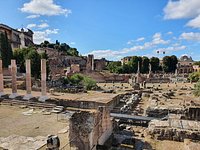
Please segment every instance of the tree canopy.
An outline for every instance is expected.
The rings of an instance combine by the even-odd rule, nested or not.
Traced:
[[[87,90],[90,90],[96,87],[97,85],[96,86],[96,81],[87,76],[80,74],[75,74],[73,75],[67,79],[67,82],[72,84],[74,85],[78,85],[85,86],[83,87]]]
[[[190,74],[189,75],[188,79],[193,82],[195,82],[199,81],[200,77],[200,72],[194,72]]]
[[[177,66],[178,61],[177,57],[174,55],[170,56],[167,56],[163,57],[163,70],[168,73],[174,73],[176,69],[176,64]]]
[[[194,92],[194,95],[199,97],[200,95],[200,81],[198,81],[195,86],[194,90],[193,94]]]
[[[2,59],[3,67],[6,68],[10,65],[12,57],[13,57],[13,54],[10,42],[9,42],[6,31],[5,33],[0,33],[0,58]]]
[[[138,56],[132,56],[130,60],[130,61],[125,64],[122,65],[120,61],[110,62],[107,67],[108,70],[113,73],[137,73],[138,67],[138,63],[139,61],[140,71],[142,73],[148,73],[149,71],[149,65],[151,65],[151,71],[155,72],[160,71],[162,70],[162,66],[160,66],[160,62],[159,58],[155,57],[150,58],[143,56],[144,57]],[[165,56],[163,59],[163,68],[165,72],[169,73],[174,73],[176,69],[176,65],[178,62],[178,60],[176,56],[172,55],[173,56]]]
[[[40,77],[41,68],[40,67],[41,62],[41,58],[48,59],[47,53],[46,55],[46,53],[42,53],[41,56],[33,47],[29,47],[29,48],[18,49],[14,51],[14,59],[16,59],[17,64],[19,68],[20,72],[25,72],[25,61],[26,59],[30,59],[31,61],[31,73],[33,77],[38,78]],[[47,61],[47,76],[49,71],[48,69],[49,67],[48,63],[48,60]]]
[[[68,55],[73,56],[79,56],[79,53],[77,49],[75,48],[70,47],[69,45],[65,43],[61,43],[57,40],[56,39],[56,43],[50,43],[49,41],[45,41],[39,45],[39,46],[43,48],[44,47],[46,47],[55,49],[58,53],[61,52],[62,52]]]

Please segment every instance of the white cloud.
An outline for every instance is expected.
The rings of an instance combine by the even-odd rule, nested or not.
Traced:
[[[123,51],[119,51],[107,50],[95,50],[93,51],[88,54],[92,54],[96,57],[94,58],[112,58],[112,59],[116,57],[119,57],[121,55],[127,53]],[[85,55],[87,55],[86,53]]]
[[[29,29],[34,28],[38,25],[34,24],[28,24],[27,27]]]
[[[75,45],[77,43],[73,42],[70,42],[70,45]]]
[[[129,40],[127,43],[127,45],[132,45],[136,42],[140,42],[145,40],[145,38],[143,37],[139,37],[141,38],[137,38],[136,40]]]
[[[164,48],[159,48],[154,50],[155,54],[158,50],[160,53],[164,52],[168,53],[172,51],[174,51],[185,50],[187,47],[183,45],[181,46],[172,46]]]
[[[41,29],[49,27],[50,26],[46,23],[43,23],[38,25],[36,24],[28,24],[27,27],[28,29],[35,28]]]
[[[174,33],[170,31],[166,33],[168,34],[166,35],[172,35]]]
[[[50,26],[46,23],[41,23],[43,24],[38,25],[38,28],[46,28]]]
[[[174,1],[170,0],[169,1],[168,3],[164,9],[164,14],[165,12],[164,18],[167,19],[176,19],[189,18],[193,18],[199,15],[200,13],[200,1],[198,0],[178,0]]]
[[[134,42],[134,40],[130,40],[127,42],[128,45],[132,45]]]
[[[185,32],[181,34],[179,38],[182,39],[190,41],[200,41],[200,33],[190,32],[187,33]]]
[[[37,15],[44,15],[48,16],[63,15],[68,16],[71,12],[71,10],[63,8],[59,5],[55,4],[53,0],[31,0],[30,2],[23,4],[23,7],[19,9],[23,12],[32,14]]]
[[[144,41],[146,39],[143,37],[139,37],[141,38],[136,39],[136,42]]]
[[[178,19],[189,18],[193,19],[189,21],[186,25],[187,26],[195,28],[200,28],[200,0],[178,0],[174,1],[170,0],[169,1],[165,8],[164,9],[164,19]]]
[[[189,21],[186,25],[187,26],[195,28],[200,28],[200,15],[197,16],[197,17]]]
[[[171,41],[168,40],[166,41],[162,39],[162,34],[160,33],[155,33],[152,38],[153,38],[152,43],[152,45],[167,44]]]
[[[58,34],[59,29],[55,29],[51,30],[49,29],[47,29],[43,31],[34,31],[33,40],[35,44],[39,44],[46,40],[49,41],[51,41],[51,38],[48,36],[51,34]]]
[[[134,45],[130,47],[126,48],[122,48],[121,50],[95,50],[89,53],[91,54],[95,54],[93,55],[97,58],[102,58],[102,57],[114,59],[115,58],[119,58],[123,56],[121,55],[127,55],[129,53],[139,51],[146,50],[157,49],[161,46],[164,45],[168,45],[170,44],[170,40],[166,40],[162,39],[162,34],[160,33],[156,33],[152,36],[152,40],[151,40],[140,45]],[[181,46],[177,47],[168,47],[167,50],[175,50],[182,49],[185,47]],[[137,40],[131,40],[126,44],[135,44],[133,43]],[[137,38],[140,39],[139,41],[145,40],[145,38]]]
[[[57,34],[59,30],[60,29],[54,29],[52,30],[48,29],[44,31],[48,34]]]
[[[41,16],[39,15],[30,15],[25,18],[30,19],[38,18]]]

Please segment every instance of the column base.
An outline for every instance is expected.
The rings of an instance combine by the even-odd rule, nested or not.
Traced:
[[[32,94],[27,94],[22,98],[25,100],[31,100],[29,99],[33,98]]]
[[[40,96],[38,100],[42,102],[45,102],[48,98],[49,100],[48,96]]]
[[[18,93],[13,93],[8,97],[12,99],[13,99],[17,97],[18,95],[19,97]]]
[[[6,95],[5,93],[1,92],[0,93],[0,97]]]

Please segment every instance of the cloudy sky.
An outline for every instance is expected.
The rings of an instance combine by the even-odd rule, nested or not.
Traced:
[[[78,49],[83,56],[89,53],[94,54],[96,58],[104,57],[111,60],[118,60],[125,56],[136,55],[146,56],[150,57],[155,56],[163,57],[162,51],[166,53],[165,55],[177,55],[179,58],[182,54],[186,54],[192,56],[194,60],[200,60],[200,0],[117,0],[5,0],[0,2],[0,22],[8,25],[14,28],[28,28],[34,31],[34,42],[38,44],[46,40],[53,42],[57,40],[68,43],[69,45]],[[160,51],[159,55],[155,52]]]

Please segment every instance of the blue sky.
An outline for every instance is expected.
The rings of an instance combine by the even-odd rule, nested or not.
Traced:
[[[114,0],[8,0],[4,1],[1,1],[0,10],[0,22],[8,25],[14,28],[29,28],[34,31],[34,43],[40,43],[45,40],[53,42],[57,40],[68,43],[71,47],[76,47],[82,55],[94,54],[96,58],[104,57],[110,60],[119,60],[125,56],[137,55],[150,57],[155,56],[163,57],[163,51],[168,55],[176,55],[179,57],[183,54],[191,55],[194,60],[200,60],[200,54],[199,50],[200,42],[200,0]],[[155,52],[160,51],[159,55]]]

